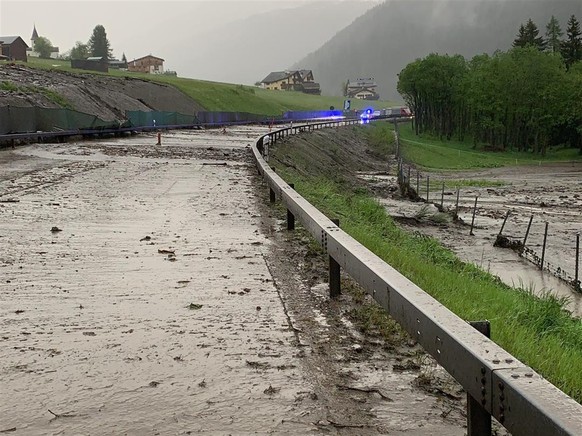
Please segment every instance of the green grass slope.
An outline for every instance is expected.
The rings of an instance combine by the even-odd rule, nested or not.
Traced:
[[[107,73],[88,72],[84,70],[72,69],[68,61],[49,59],[29,58],[28,66],[34,68],[73,72],[83,74],[92,74],[109,75],[115,77],[128,77],[149,80],[170,85],[175,87],[196,101],[209,111],[221,111],[244,112],[276,116],[291,110],[327,110],[332,106],[337,109],[343,109],[344,97],[315,96],[293,91],[270,91],[252,86],[207,81],[164,75],[156,75],[132,73],[126,71],[112,70]],[[359,110],[370,107],[377,109],[400,105],[398,102],[386,101],[378,101],[372,102],[352,99],[352,109]]]

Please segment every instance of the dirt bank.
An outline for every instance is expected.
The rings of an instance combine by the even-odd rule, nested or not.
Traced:
[[[55,70],[34,69],[20,65],[0,63],[0,81],[15,85],[20,90],[0,89],[0,107],[7,106],[27,107],[34,106],[52,108],[61,107],[38,88],[52,91],[63,97],[72,109],[93,115],[107,121],[113,120],[120,121],[125,120],[125,111],[132,110],[150,111],[155,110],[193,114],[204,109],[201,105],[180,91],[170,86],[139,79],[114,77],[105,75],[72,73]]]

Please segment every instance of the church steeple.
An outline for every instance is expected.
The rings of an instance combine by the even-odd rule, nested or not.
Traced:
[[[39,36],[36,29],[35,25],[34,24],[33,31],[31,38],[31,41],[34,42]]]

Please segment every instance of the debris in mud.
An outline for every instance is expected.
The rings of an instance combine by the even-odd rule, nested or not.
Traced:
[[[188,307],[191,310],[197,310],[202,308],[203,306],[204,305],[194,303],[190,303]]]
[[[279,392],[281,388],[279,387],[275,387],[275,388],[270,385],[269,386],[268,388],[264,390],[264,393],[268,395],[273,395]]]
[[[371,387],[370,388],[366,387],[358,388],[360,387],[355,387],[344,385],[336,385],[336,387],[340,390],[350,390],[367,393],[374,393],[378,394],[382,399],[391,402],[395,401],[389,397],[382,392],[379,388]]]
[[[156,381],[151,381],[148,386],[154,388],[159,386],[160,382]]]
[[[177,356],[176,356],[172,359],[175,361],[184,361],[181,355]]]
[[[264,244],[262,242],[258,241],[254,242],[253,241],[250,245],[256,246]]]
[[[254,361],[250,361],[246,360],[246,365],[251,367],[255,369],[266,369],[270,368],[270,364],[263,362]]]
[[[227,162],[215,162],[217,163],[211,162],[205,162],[201,164],[204,166],[227,166]],[[225,154],[223,155],[228,156],[228,154]]]
[[[412,360],[408,360],[403,364],[394,364],[393,366],[393,370],[396,371],[417,371],[421,369],[420,365]]]
[[[50,413],[55,417],[51,418],[51,421],[60,418],[74,417],[77,415],[68,413],[58,414],[53,412],[49,409],[47,409],[49,413]]]
[[[54,225],[51,229],[52,234],[53,233],[60,232],[63,230],[55,226]]]
[[[511,249],[517,252],[522,252],[524,248],[523,243],[521,240],[512,239],[506,236],[502,235],[497,235],[496,239],[494,243],[494,247],[507,248]]]
[[[151,240],[151,236],[146,236],[142,238],[141,237],[140,242],[145,241],[149,241]]]
[[[336,428],[364,428],[368,426],[364,424],[344,424],[336,422],[329,420],[321,420],[313,424],[321,427],[321,426],[325,427],[332,426]]]
[[[198,383],[198,386],[202,388],[206,387],[207,385],[205,381],[205,379],[202,380],[202,381]]]
[[[87,332],[83,332],[83,335],[88,336],[96,336],[96,333],[91,331]]]
[[[175,250],[158,249],[158,253],[161,254],[171,255],[175,255]]]
[[[17,203],[21,201],[19,199],[9,198],[8,199],[4,199],[0,200],[0,203]]]
[[[290,364],[286,364],[288,365],[280,365],[275,368],[280,371],[281,371],[289,369],[293,369],[296,368],[296,365]]]
[[[18,429],[15,427],[11,427],[13,428],[3,429],[5,430],[0,430],[0,433],[5,433],[14,432]]]
[[[261,306],[257,306],[256,309],[258,311],[262,310],[261,309]]]
[[[15,311],[15,314],[20,314],[26,312],[23,310],[19,309]]]

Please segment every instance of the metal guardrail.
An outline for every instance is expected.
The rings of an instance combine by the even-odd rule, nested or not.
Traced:
[[[270,168],[267,162],[269,145],[281,139],[301,131],[354,124],[359,121],[345,120],[284,128],[260,137],[252,148],[259,173],[265,178],[269,186],[272,200],[278,198],[284,203],[293,222],[297,218],[329,255],[331,261],[336,262],[357,282],[450,374],[457,380],[468,394],[470,406],[468,416],[468,436],[491,435],[491,415],[514,435],[533,436],[582,435],[582,406],[441,304],[341,229],[300,195]],[[330,289],[330,293],[337,294],[339,290]]]

